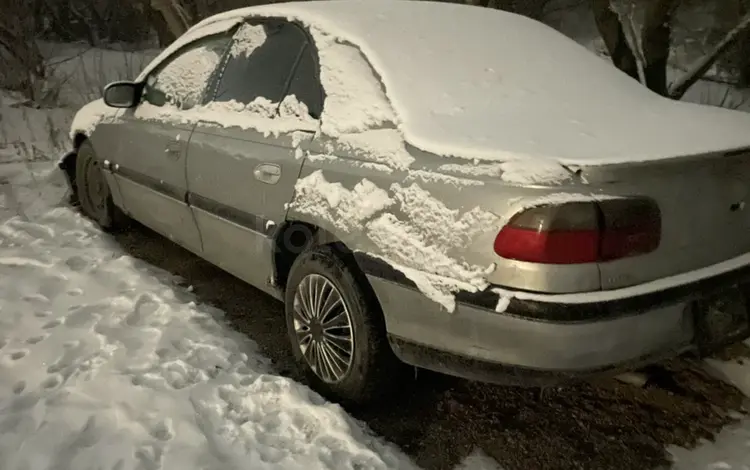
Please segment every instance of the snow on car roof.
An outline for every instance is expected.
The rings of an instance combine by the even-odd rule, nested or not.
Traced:
[[[564,35],[539,22],[512,13],[452,3],[399,0],[326,0],[272,4],[234,10],[211,17],[196,25],[187,35],[244,17],[273,16],[294,19],[359,47],[383,81],[386,93],[399,119],[399,128],[410,145],[441,155],[504,161],[532,157],[572,164],[597,164],[656,159],[750,146],[749,117],[739,112],[675,102],[659,97]]]

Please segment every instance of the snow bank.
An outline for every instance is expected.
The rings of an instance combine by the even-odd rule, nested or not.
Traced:
[[[43,42],[40,46],[50,73],[49,87],[57,90],[57,105],[65,108],[76,109],[94,100],[101,98],[102,89],[109,83],[120,80],[132,80],[160,52],[154,48],[135,51],[129,51],[113,49],[94,48],[81,44],[71,44]]]
[[[46,160],[53,156],[61,155],[68,145],[66,129],[70,126],[73,114],[70,110],[57,108],[51,109],[39,109],[22,106],[15,107],[7,106],[0,95],[0,163],[4,163],[16,161],[25,161]]]

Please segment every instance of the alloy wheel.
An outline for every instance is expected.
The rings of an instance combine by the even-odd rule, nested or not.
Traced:
[[[344,379],[352,366],[355,346],[351,315],[341,293],[329,279],[319,274],[310,274],[302,279],[295,292],[293,307],[293,319],[295,333],[298,345],[306,362],[318,377],[328,383],[337,383]]]

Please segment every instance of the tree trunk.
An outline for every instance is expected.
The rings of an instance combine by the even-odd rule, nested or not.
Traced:
[[[151,6],[161,14],[170,32],[175,38],[180,36],[186,32],[189,26],[188,21],[183,12],[179,4],[178,0],[151,0]]]
[[[0,48],[4,51],[0,56],[0,60],[7,63],[0,64],[0,81],[5,82],[5,86],[11,86],[25,94],[29,99],[33,100],[37,98],[35,85],[41,79],[45,79],[46,73],[43,58],[39,50],[36,40],[37,26],[31,4],[20,1],[2,1],[0,5],[0,9],[3,13],[0,17]]]
[[[725,53],[723,58],[718,61],[721,68],[736,74],[740,86],[747,87],[750,83],[750,30],[741,33],[735,44]],[[724,36],[735,28],[739,19],[744,17],[750,12],[744,0],[714,0],[715,28],[709,36],[715,42],[721,41]]]
[[[633,78],[638,80],[638,70],[635,56],[628,44],[624,32],[623,27],[617,14],[611,9],[610,0],[592,0],[592,8],[594,15],[595,22],[613,63],[617,68]]]
[[[517,13],[540,21],[544,15],[545,6],[549,3],[549,0],[514,0],[514,6],[513,11]]]
[[[668,96],[667,70],[671,41],[671,25],[672,15],[677,5],[680,0],[648,0],[644,6],[644,22],[641,37],[642,45],[645,58],[645,77],[648,88],[664,96]]]
[[[679,0],[646,0],[639,2],[635,5],[643,10],[643,24],[640,32],[634,31],[636,37],[632,38],[643,48],[643,74],[646,86],[653,91],[665,96],[668,94],[667,78],[666,74],[670,48],[671,32],[671,16]],[[629,45],[624,32],[622,20],[612,8],[609,0],[591,0],[595,19],[598,28],[615,66],[633,78],[639,78],[638,56]]]
[[[173,42],[177,38],[171,31],[164,18],[160,13],[149,8],[148,18],[151,25],[157,35],[160,47],[164,48]]]

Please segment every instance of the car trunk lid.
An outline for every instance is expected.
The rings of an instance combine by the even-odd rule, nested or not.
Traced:
[[[750,252],[750,157],[750,149],[737,151],[719,152],[690,157],[678,158],[632,164],[581,168],[580,177],[607,196],[646,196],[655,200],[660,207],[662,220],[661,242],[656,251],[645,255],[600,263],[602,289],[613,289],[641,283],[706,267]]]

